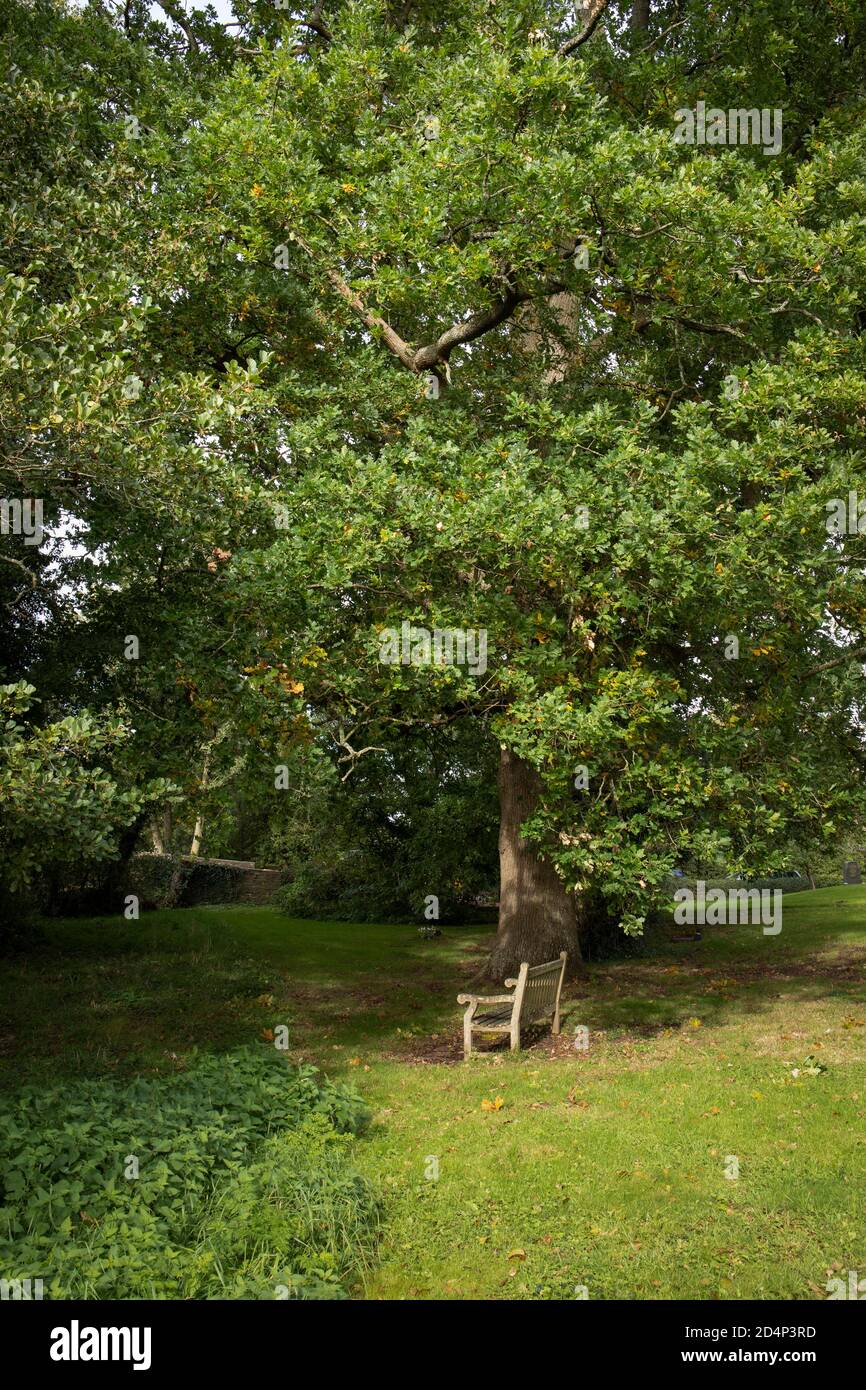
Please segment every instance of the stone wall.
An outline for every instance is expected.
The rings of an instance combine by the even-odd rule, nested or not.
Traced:
[[[283,877],[281,870],[256,867],[252,861],[238,861],[181,855],[180,863],[182,870],[180,890],[172,906],[186,907],[204,904],[241,904],[262,906],[269,905],[274,899]],[[141,898],[142,906],[157,907],[164,904],[167,892],[178,865],[177,859],[152,853],[136,855],[130,865],[128,889]]]
[[[257,905],[268,905],[273,901],[282,880],[282,874],[280,870],[263,868],[253,868],[243,871],[236,902]]]

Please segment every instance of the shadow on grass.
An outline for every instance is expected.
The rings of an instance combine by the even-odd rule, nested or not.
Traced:
[[[462,1061],[461,1007],[455,1002],[491,941],[489,927],[448,928],[435,941],[422,940],[412,925],[325,923],[288,919],[274,909],[206,907],[146,914],[138,924],[106,918],[49,923],[46,940],[30,955],[11,958],[0,975],[0,1085],[42,1073],[75,1075],[177,1069],[192,1050],[222,1050],[246,1043],[267,1043],[279,1023],[288,1026],[290,1052],[330,1068],[364,1067],[374,1056],[421,1062]],[[651,1037],[695,1017],[704,1026],[723,1025],[768,1011],[780,997],[793,996],[801,1003],[832,997],[846,999],[854,1012],[866,1003],[866,887],[797,894],[785,903],[782,934],[766,938],[759,927],[706,927],[702,940],[676,944],[662,936],[648,941],[642,955],[589,965],[584,976],[566,986],[560,1040],[543,1028],[526,1033],[524,1047],[541,1055],[570,1055],[578,1024],[615,1036]],[[490,1038],[482,1050],[507,1051],[508,1043]]]

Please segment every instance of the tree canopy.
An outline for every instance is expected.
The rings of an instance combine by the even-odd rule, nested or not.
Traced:
[[[866,257],[863,111],[866,14],[851,0],[816,9],[802,0],[567,5],[496,0],[407,3],[361,0],[312,8],[236,3],[234,25],[165,5],[160,23],[144,7],[31,0],[9,10],[1,176],[3,495],[43,498],[54,551],[3,537],[5,679],[32,679],[50,715],[112,711],[129,729],[117,762],[120,780],[165,779],[196,815],[216,815],[230,793],[278,810],[275,768],[327,765],[349,790],[391,779],[390,825],[399,825],[409,756],[444,789],[455,768],[498,776],[503,810],[500,938],[493,970],[569,948],[596,913],[638,934],[675,866],[696,854],[763,871],[795,846],[832,844],[863,816],[864,480]],[[484,634],[485,661],[435,659],[429,634]],[[409,659],[382,659],[395,633]]]

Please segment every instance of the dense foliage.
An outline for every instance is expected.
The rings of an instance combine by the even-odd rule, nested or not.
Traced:
[[[352,1090],[319,1080],[313,1067],[289,1068],[276,1057],[244,1052],[200,1059],[187,1072],[169,1078],[139,1079],[123,1084],[98,1079],[27,1088],[0,1100],[0,1266],[6,1279],[42,1278],[46,1298],[345,1298],[343,1281],[357,1272],[375,1237],[376,1209],[370,1192],[349,1167],[345,1137],[358,1132],[367,1119],[364,1107]]]
[[[46,724],[27,724],[34,696],[33,686],[23,682],[0,687],[0,857],[4,868],[0,888],[0,940],[12,936],[12,923],[46,903],[50,887],[81,878],[115,858],[119,841],[132,829],[133,840],[148,809],[162,804],[172,790],[161,778],[138,788],[120,786],[113,774],[114,753],[129,736],[120,721],[84,712]]]
[[[489,827],[493,766],[500,746],[539,772],[541,793],[526,828],[574,898],[602,903],[627,932],[638,932],[676,865],[697,855],[747,872],[830,849],[864,819],[862,680],[866,611],[857,492],[865,493],[866,140],[863,133],[866,19],[855,1],[756,0],[740,5],[654,0],[646,24],[619,0],[573,9],[545,0],[450,0],[447,5],[361,0],[305,11],[239,3],[235,30],[202,15],[180,29],[133,7],[32,0],[12,6],[0,166],[5,492],[44,496],[51,543],[5,551],[7,679],[31,679],[51,720],[88,707],[126,719],[132,731],[116,773],[123,786],[161,776],[178,789],[177,835],[224,849],[238,808],[254,808],[249,839],[293,866],[301,897],[335,899],[358,862],[375,898],[410,904],[491,873],[436,850],[453,780],[484,778],[489,801],[469,818]],[[383,634],[403,627],[486,633],[485,666],[383,662]],[[681,113],[700,104],[778,116],[778,141],[712,145],[674,139]],[[299,822],[321,843],[333,822],[315,762],[335,767],[355,805],[334,818],[345,852],[323,870]],[[427,787],[400,778],[416,739],[439,759]],[[370,783],[392,779],[376,829],[366,826]],[[828,529],[828,507],[854,494],[854,524]],[[408,824],[424,854],[391,852]]]

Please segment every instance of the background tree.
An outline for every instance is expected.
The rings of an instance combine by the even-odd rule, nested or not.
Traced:
[[[71,880],[79,883],[91,867],[116,857],[119,837],[146,813],[148,805],[166,798],[172,790],[159,782],[133,789],[120,786],[111,771],[114,752],[128,734],[121,724],[81,714],[33,729],[21,721],[33,702],[34,688],[22,682],[0,687],[0,845],[4,868],[0,897],[0,935],[5,943],[16,938],[15,924],[29,920],[46,900],[46,885],[59,886]]]
[[[64,727],[67,719],[122,724],[126,736],[113,748],[112,775],[125,787],[164,786],[168,811],[180,792],[196,797],[204,750],[225,721],[196,689],[196,670],[204,668],[228,704],[238,681],[233,670],[226,685],[214,656],[225,615],[221,574],[237,529],[250,529],[254,482],[225,446],[250,403],[252,368],[235,362],[219,373],[193,356],[162,350],[145,272],[157,283],[158,249],[167,240],[150,215],[154,171],[145,150],[158,128],[180,142],[236,51],[221,27],[206,22],[194,56],[151,18],[149,5],[73,7],[49,0],[5,7],[0,130],[0,323],[0,495],[10,507],[38,508],[44,527],[43,542],[5,525],[0,542],[0,672],[12,683],[26,676],[40,696],[19,712],[24,724]],[[131,853],[142,825],[138,816],[113,843],[113,852]]]

